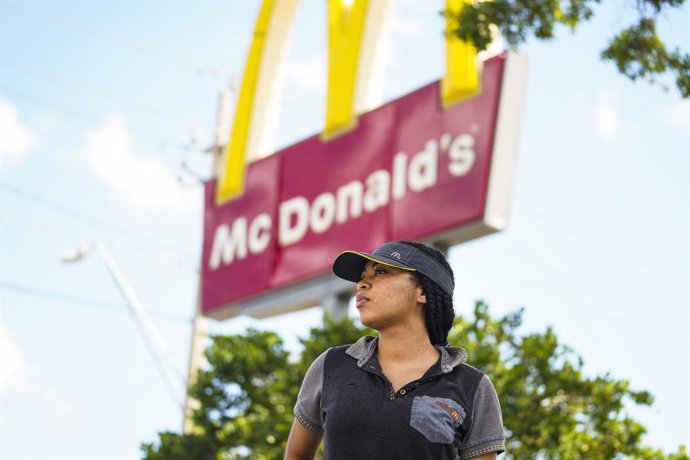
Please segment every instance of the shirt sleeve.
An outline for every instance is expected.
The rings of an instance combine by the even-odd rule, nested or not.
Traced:
[[[308,430],[314,432],[319,432],[323,431],[323,420],[321,408],[321,400],[323,384],[324,361],[328,350],[316,358],[308,370],[303,380],[294,410],[295,418]]]
[[[459,459],[469,459],[495,452],[499,454],[505,451],[505,441],[503,430],[502,414],[497,394],[493,385],[487,376],[483,376],[479,384],[474,400],[472,424],[467,436],[458,451]]]

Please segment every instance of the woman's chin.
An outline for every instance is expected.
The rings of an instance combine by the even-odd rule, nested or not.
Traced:
[[[378,324],[376,320],[372,317],[361,311],[359,313],[360,323],[364,326],[370,329],[373,329],[378,330]]]

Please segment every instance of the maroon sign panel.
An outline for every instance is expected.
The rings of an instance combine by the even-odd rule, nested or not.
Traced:
[[[445,109],[440,106],[439,82],[432,83],[359,117],[355,130],[325,143],[317,134],[248,166],[245,191],[240,197],[217,207],[214,202],[215,180],[206,183],[204,237],[202,267],[202,313],[208,315],[261,294],[329,273],[334,256],[344,249],[371,250],[387,240],[424,239],[454,228],[470,225],[483,217],[505,57],[499,56],[483,63],[481,94]]]

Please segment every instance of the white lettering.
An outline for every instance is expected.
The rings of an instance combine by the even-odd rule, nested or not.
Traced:
[[[449,153],[450,162],[448,166],[449,172],[454,176],[458,177],[466,175],[473,167],[476,159],[476,155],[474,149],[475,141],[474,137],[468,134],[464,134],[455,138],[450,146]]]
[[[209,262],[210,269],[214,270],[218,268],[222,262],[226,265],[231,264],[236,257],[241,260],[245,258],[247,254],[246,236],[247,230],[247,219],[243,216],[234,221],[231,232],[228,224],[220,225],[216,230],[213,245]]]
[[[364,195],[363,204],[364,210],[367,212],[372,212],[379,208],[387,205],[389,200],[390,180],[390,174],[385,170],[376,170],[366,178],[366,190]]]
[[[311,230],[315,233],[322,233],[329,229],[332,225],[334,220],[336,208],[336,201],[333,194],[326,192],[316,197],[316,198],[312,204],[310,215],[310,224]]]
[[[354,180],[338,189],[337,196],[337,206],[336,221],[341,224],[347,221],[349,217],[356,218],[360,216],[362,212],[362,204],[363,186],[360,181]],[[348,200],[350,205],[348,210]]]
[[[249,251],[253,254],[258,254],[266,250],[270,241],[270,232],[272,223],[271,216],[265,212],[257,216],[252,222],[249,227],[248,244]]]
[[[401,152],[396,154],[393,161],[393,186],[392,195],[395,200],[399,200],[405,196],[406,189],[406,185],[407,155],[405,152]]]
[[[438,145],[436,140],[433,139],[426,142],[425,149],[414,156],[410,162],[410,166],[408,172],[408,183],[409,187],[412,191],[419,192],[435,185],[437,181]]]
[[[441,150],[447,151],[453,138],[451,134],[446,132],[441,136],[440,141],[440,146]]]
[[[326,233],[335,223],[342,224],[361,216],[362,212],[370,213],[388,205],[391,199],[399,200],[405,197],[408,189],[413,192],[421,192],[436,185],[438,180],[439,150],[448,152],[449,159],[448,170],[453,177],[460,177],[469,173],[476,162],[475,141],[473,135],[465,134],[453,138],[451,134],[445,132],[439,140],[431,139],[426,142],[423,149],[409,159],[406,151],[395,154],[391,171],[380,169],[369,174],[364,184],[355,179],[339,187],[335,193],[323,192],[311,202],[304,196],[296,196],[280,203],[278,213],[278,244],[282,247],[293,245],[302,240],[310,230],[317,234]],[[237,218],[231,225],[223,224],[216,229],[209,262],[210,269],[216,270],[221,264],[229,265],[235,260],[245,259],[249,253],[258,254],[266,250],[271,242],[272,216],[266,212],[256,216],[249,224],[246,217]]]
[[[283,247],[291,245],[301,240],[305,235],[308,229],[309,203],[305,197],[297,196],[281,203],[279,211],[279,244]]]

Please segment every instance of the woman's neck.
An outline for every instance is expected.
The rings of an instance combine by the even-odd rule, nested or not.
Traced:
[[[422,330],[412,330],[406,329],[379,331],[378,356],[379,361],[392,363],[434,359],[438,358],[438,352],[431,343],[425,328]]]

